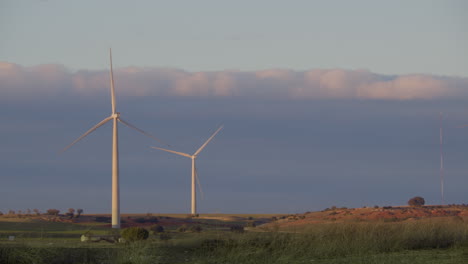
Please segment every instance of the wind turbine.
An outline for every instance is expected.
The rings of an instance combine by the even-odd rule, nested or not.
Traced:
[[[439,115],[440,129],[440,175],[441,193],[441,197],[442,205],[446,204],[445,203],[444,194],[444,167],[443,148],[443,128],[442,124],[443,118],[443,114],[441,111]]]
[[[196,215],[196,192],[195,183],[198,178],[195,161],[198,155],[207,145],[223,127],[224,126],[220,126],[211,136],[195,153],[191,155],[187,153],[184,153],[171,150],[157,147],[151,147],[153,148],[161,150],[179,155],[186,157],[191,158],[192,162],[192,166],[191,187],[191,213],[192,215]]]
[[[120,117],[120,113],[116,111],[116,105],[114,84],[112,62],[112,52],[110,48],[109,52],[110,62],[110,79],[111,97],[111,101],[112,111],[110,116],[104,119],[86,132],[61,151],[64,152],[89,134],[106,123],[112,120],[113,121],[112,152],[112,228],[120,228],[120,206],[119,183],[119,175],[118,140],[118,122],[119,122],[131,128],[136,130],[141,133],[162,143],[160,140],[140,129],[121,119]]]

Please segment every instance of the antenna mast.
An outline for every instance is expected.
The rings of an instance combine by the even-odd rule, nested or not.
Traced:
[[[443,116],[441,111],[439,116],[440,130],[440,175],[441,191],[441,195],[442,205],[446,204],[445,203],[444,196],[444,168],[443,149],[443,131],[442,122]]]

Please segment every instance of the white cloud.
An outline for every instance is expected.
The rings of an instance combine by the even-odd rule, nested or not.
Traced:
[[[188,72],[176,69],[128,67],[114,70],[115,85],[120,95],[141,96],[235,96],[294,98],[313,99],[340,98],[405,100],[414,99],[430,99],[444,97],[455,97],[468,95],[468,78],[438,76],[423,74],[417,74],[394,76],[378,74],[362,70],[324,69],[316,69],[302,72],[282,69],[274,69],[251,72],[230,71],[208,72]],[[75,72],[71,72],[61,65],[43,65],[32,67],[27,67],[5,62],[0,62],[0,93],[3,98],[18,98],[34,96],[51,96],[67,94],[92,95],[109,92],[109,73],[105,71],[91,71],[83,70]]]

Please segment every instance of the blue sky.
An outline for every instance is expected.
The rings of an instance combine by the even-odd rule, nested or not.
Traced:
[[[402,205],[412,196],[421,195],[431,204],[440,204],[439,153],[439,112],[444,112],[445,193],[447,203],[467,203],[468,168],[467,164],[468,128],[456,128],[468,122],[467,5],[464,1],[137,1],[1,1],[0,6],[0,133],[0,211],[75,207],[96,213],[110,213],[111,147],[111,128],[107,124],[63,154],[57,152],[110,113],[108,47],[113,48],[118,111],[122,113],[122,118],[170,143],[176,151],[189,152],[196,150],[220,124],[226,126],[198,158],[198,170],[205,195],[199,205],[201,213],[296,213],[340,206]],[[190,160],[151,149],[157,143],[121,126],[120,143],[122,212],[189,213]]]
[[[252,70],[279,68],[302,70],[317,68],[367,69],[377,73],[394,74],[422,73],[465,76],[468,69],[467,51],[468,37],[466,32],[468,3],[463,1],[244,1],[63,1],[4,1],[0,4],[1,60],[29,66],[46,63],[58,63],[74,69],[105,69],[108,65],[101,58],[104,51],[112,46],[120,57],[115,66],[151,66],[180,68],[191,71],[224,70],[229,69]]]

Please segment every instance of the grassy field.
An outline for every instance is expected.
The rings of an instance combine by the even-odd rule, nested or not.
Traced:
[[[34,263],[38,264],[71,263],[126,263],[266,263],[411,263],[443,263],[450,264],[468,263],[468,223],[461,218],[453,217],[430,218],[410,221],[394,222],[373,221],[369,222],[326,222],[306,225],[299,228],[292,226],[276,228],[271,224],[249,228],[243,233],[232,232],[226,227],[266,217],[252,215],[236,216],[232,218],[198,219],[178,218],[174,215],[167,219],[177,223],[196,224],[207,221],[201,233],[177,232],[173,227],[165,230],[170,239],[162,241],[158,235],[152,235],[145,241],[124,244],[103,242],[95,243],[82,243],[79,239],[82,233],[89,231],[96,235],[107,234],[110,229],[101,223],[66,223],[19,219],[0,222],[0,263]],[[17,238],[13,241],[8,241],[7,236],[14,234]],[[160,219],[160,224],[167,223]]]

